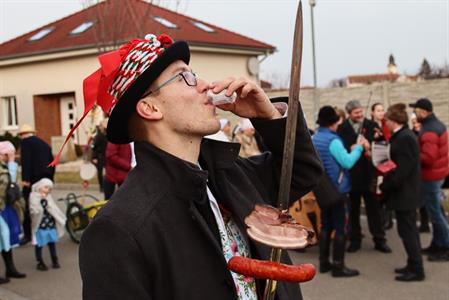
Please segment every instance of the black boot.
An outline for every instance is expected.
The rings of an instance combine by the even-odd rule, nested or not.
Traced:
[[[0,284],[4,284],[10,282],[9,278],[6,278],[0,277]]]
[[[361,241],[351,241],[349,247],[347,248],[347,252],[349,253],[353,253],[359,251],[361,248]]]
[[[332,265],[329,260],[330,251],[330,247],[331,237],[330,233],[324,230],[321,230],[319,237],[319,252],[320,250],[319,259],[319,264],[320,262],[319,269],[320,273],[325,273],[332,270]]]
[[[442,249],[432,240],[430,245],[428,247],[424,248],[421,249],[421,253],[425,255],[428,255],[438,253]]]
[[[6,277],[9,278],[25,278],[26,276],[26,274],[20,273],[16,268],[13,259],[12,250],[8,250],[10,251],[2,251],[2,256],[5,263],[6,271]]]
[[[344,263],[345,245],[345,236],[335,236],[333,242],[333,260],[332,277],[350,277],[359,275],[359,271],[354,269],[350,269],[346,267]]]
[[[38,260],[38,265],[37,263],[36,269],[40,271],[47,271],[48,269],[48,268],[44,262],[43,260]]]
[[[52,268],[55,269],[59,269],[60,267],[58,260],[58,257],[57,256],[53,256],[51,257],[52,261]]]

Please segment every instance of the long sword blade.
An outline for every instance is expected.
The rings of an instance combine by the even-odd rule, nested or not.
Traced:
[[[284,146],[283,159],[280,180],[280,187],[278,197],[278,207],[281,209],[288,209],[289,199],[289,195],[291,183],[294,153],[295,149],[296,131],[299,106],[300,83],[302,56],[303,32],[302,3],[300,0],[298,7],[295,29],[292,56],[292,60],[290,86],[288,104],[288,113]]]
[[[303,33],[302,2],[299,2],[296,19],[292,55],[292,59],[288,105],[289,109],[288,114],[286,128],[282,166],[280,178],[280,187],[278,197],[278,207],[282,210],[288,209],[293,164],[293,160],[295,148],[296,132],[299,104],[300,84],[302,57]],[[264,295],[264,300],[273,300],[276,292],[276,281],[271,280],[267,280]],[[270,261],[280,262],[281,254],[282,250],[277,248],[273,248],[271,254]]]

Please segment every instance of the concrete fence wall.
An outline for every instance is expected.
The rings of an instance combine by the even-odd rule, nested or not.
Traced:
[[[433,102],[435,115],[449,127],[449,79],[438,79],[436,80],[429,80],[410,83],[388,83],[355,87],[334,88],[316,89],[318,90],[308,89],[301,90],[300,99],[306,118],[309,128],[315,128],[313,112],[314,110],[314,92],[316,92],[316,97],[319,101],[319,106],[328,105],[337,106],[343,109],[346,102],[350,100],[357,99],[369,110],[372,104],[378,102],[383,103],[386,108],[392,104],[403,102],[407,104],[414,102],[418,99],[424,97],[428,98]],[[268,92],[270,97],[284,96],[288,96],[288,90],[274,91]]]

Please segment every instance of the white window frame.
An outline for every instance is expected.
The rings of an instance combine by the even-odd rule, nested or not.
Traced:
[[[5,130],[15,130],[19,127],[17,107],[17,98],[14,96],[4,96],[2,97],[1,98],[2,106],[2,110],[3,128]],[[9,116],[11,116],[11,124],[9,124],[9,120],[10,120]]]
[[[178,27],[178,25],[170,21],[163,17],[159,16],[156,16],[152,18],[157,22],[168,28],[173,29],[177,29]]]
[[[94,25],[94,22],[92,21],[88,21],[81,24],[75,28],[70,32],[70,35],[75,36],[80,35],[89,29]]]
[[[191,23],[196,27],[208,33],[216,33],[216,30],[213,28],[203,23],[198,21],[193,21],[192,19]]]
[[[54,31],[54,27],[49,27],[42,29],[36,33],[27,40],[30,42],[34,42],[40,40],[49,34]]]

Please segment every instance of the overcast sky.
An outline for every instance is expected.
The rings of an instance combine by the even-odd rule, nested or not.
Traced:
[[[317,4],[314,10],[318,85],[323,87],[328,85],[331,80],[349,75],[385,73],[390,53],[395,56],[397,66],[401,73],[416,74],[423,59],[427,58],[432,66],[442,66],[449,63],[449,0],[316,0]],[[291,51],[296,10],[298,1],[294,0],[176,0],[166,1],[160,0],[160,5],[213,24],[248,36],[276,46],[278,51],[263,62],[261,68],[263,78],[273,79],[275,75],[279,82],[286,81],[290,72]],[[67,0],[0,0],[0,42],[6,41],[75,12],[96,1]],[[302,85],[312,85],[313,81],[310,11],[309,1],[305,0],[303,4],[304,12],[304,52],[302,74]]]

